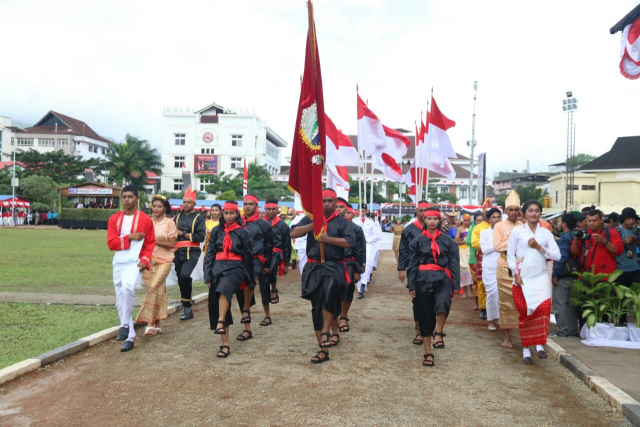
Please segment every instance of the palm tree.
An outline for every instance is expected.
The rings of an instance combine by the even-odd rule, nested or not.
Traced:
[[[161,173],[162,165],[161,156],[156,149],[151,147],[148,141],[131,135],[127,134],[125,138],[125,142],[113,144],[110,153],[106,155],[107,159],[105,166],[109,174],[110,179],[118,185],[122,185],[126,182],[131,183],[141,190],[146,183],[146,172],[149,171],[157,174]]]

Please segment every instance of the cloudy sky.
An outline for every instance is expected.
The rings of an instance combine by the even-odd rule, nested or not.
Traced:
[[[441,110],[458,124],[449,134],[457,151],[468,156],[466,143],[471,137],[474,79],[479,83],[476,130],[477,150],[488,153],[488,175],[501,170],[524,169],[528,158],[532,171],[542,171],[565,157],[567,118],[560,107],[568,89],[580,100],[576,115],[577,151],[597,155],[607,152],[617,136],[640,135],[640,81],[628,81],[619,74],[620,34],[610,35],[608,30],[637,4],[637,0],[541,0],[535,1],[415,0],[315,0],[316,24],[324,83],[326,110],[338,127],[349,133],[356,133],[356,83],[372,109],[389,127],[411,129],[425,107],[432,87]],[[127,132],[149,139],[157,148],[161,146],[161,114],[164,106],[202,107],[215,102],[228,108],[251,108],[288,142],[292,139],[299,92],[299,80],[303,67],[307,17],[305,0],[169,1],[2,0],[0,87],[0,115],[33,124],[50,109],[84,120],[100,134],[120,141]]]

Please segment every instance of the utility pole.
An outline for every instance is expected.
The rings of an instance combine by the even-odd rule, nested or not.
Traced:
[[[470,158],[469,181],[469,193],[468,195],[469,205],[472,205],[472,196],[473,180],[474,158],[474,150],[477,143],[475,139],[475,131],[476,109],[476,103],[478,86],[477,81],[474,81],[474,103],[472,121],[472,134],[471,141],[467,143],[470,147],[471,152]]]
[[[565,204],[564,208],[568,212],[571,206],[574,202],[574,186],[575,164],[575,138],[574,134],[575,130],[575,124],[573,121],[573,112],[577,110],[578,106],[577,98],[574,97],[571,91],[567,91],[566,94],[567,98],[563,100],[563,112],[568,113],[567,134],[567,148],[565,170]]]
[[[16,158],[15,158],[17,143],[17,139],[16,137],[16,142],[13,149],[13,162],[12,183],[12,216],[13,224],[15,227],[16,221],[15,208],[16,204],[15,199],[15,184],[16,176],[15,178],[16,168]]]

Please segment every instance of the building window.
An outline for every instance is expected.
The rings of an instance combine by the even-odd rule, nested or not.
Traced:
[[[473,187],[472,196],[472,197],[474,200],[477,196],[477,187]]]
[[[584,191],[595,191],[595,185],[582,185],[582,188],[580,188]]]
[[[43,147],[55,147],[55,140],[53,139],[39,139],[38,142],[38,146]]]
[[[277,159],[278,157],[278,150],[275,148],[269,145],[266,145],[266,155],[272,158]]]
[[[66,139],[58,139],[57,142],[59,147],[66,147],[68,144],[68,140]]]
[[[94,145],[90,144],[88,144],[88,151],[94,153],[98,153],[98,147]]]
[[[460,198],[467,198],[467,188],[463,187],[460,190]]]
[[[231,169],[235,169],[242,168],[243,166],[241,157],[232,158],[234,157],[231,158]]]
[[[204,183],[200,183],[200,190],[201,192],[205,192],[205,185]]]
[[[34,142],[33,138],[18,138],[17,141],[17,146],[22,147],[32,147],[34,146]]]
[[[231,135],[232,140],[231,142],[233,147],[242,147],[242,141],[243,135],[239,135],[237,134],[235,135]]]
[[[555,194],[555,203],[558,203],[558,191],[556,191]]]
[[[449,188],[447,187],[440,187],[440,194],[448,194],[449,192]]]
[[[214,149],[204,148],[201,149],[201,154],[214,154]]]
[[[15,146],[13,145],[15,144],[14,137],[11,137],[11,146]]]
[[[180,146],[184,146],[186,142],[186,134],[177,134],[179,133],[175,134],[175,145]]]
[[[183,179],[173,179],[173,187],[174,191],[182,191],[184,186]]]
[[[182,168],[183,164],[185,161],[185,157],[183,156],[175,156],[174,159],[174,168]]]
[[[106,149],[105,148],[101,148],[101,151],[104,156],[106,153]]]

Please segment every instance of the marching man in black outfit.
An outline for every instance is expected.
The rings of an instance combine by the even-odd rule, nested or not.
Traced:
[[[425,224],[424,221],[424,212],[428,210],[431,205],[426,201],[423,200],[418,202],[416,209],[416,219],[405,227],[402,233],[399,248],[399,252],[397,268],[399,280],[403,283],[406,279],[407,273],[407,268],[410,259],[409,244],[417,237],[422,234],[422,231]],[[418,318],[416,312],[415,299],[412,299],[415,325],[418,332],[413,340],[413,344],[418,345],[423,345],[423,340],[419,328]]]
[[[354,233],[349,221],[339,214],[336,208],[337,195],[334,190],[328,188],[323,191],[324,218],[315,218],[324,221],[324,231],[317,241],[313,234],[313,221],[306,217],[296,224],[291,226],[291,238],[297,238],[307,235],[306,251],[309,258],[302,274],[302,297],[311,301],[313,322],[316,335],[321,350],[311,359],[311,363],[322,363],[329,360],[329,354],[328,350],[332,345],[329,332],[332,321],[340,315],[341,309],[341,296],[345,294],[347,286],[350,280],[345,262],[345,249],[355,246],[356,242]],[[324,260],[321,259],[321,243],[324,243]]]
[[[177,215],[175,221],[178,235],[175,247],[175,255],[174,262],[181,295],[182,309],[180,320],[184,320],[193,319],[192,302],[192,279],[191,275],[197,264],[201,253],[200,243],[204,241],[206,236],[206,229],[204,216],[193,211],[196,203],[196,192],[191,190],[191,185],[184,193],[183,202],[183,211]]]
[[[242,311],[241,323],[245,325],[245,330],[236,338],[240,341],[244,341],[252,339],[250,307],[255,304],[254,293],[257,278],[260,284],[260,289],[268,289],[268,285],[266,282],[273,251],[273,240],[271,230],[271,224],[259,217],[258,208],[258,200],[256,196],[249,193],[243,198],[243,207],[244,213],[242,217],[244,228],[248,231],[251,238],[252,245],[251,249],[253,258],[253,266],[252,279],[247,281],[245,289],[237,293],[237,299]],[[270,301],[270,292],[262,293],[262,299],[263,305],[268,305]],[[265,318],[259,325],[266,326],[271,324],[271,318]]]
[[[338,196],[337,203],[337,209],[339,213],[349,221],[355,235],[356,243],[352,248],[345,248],[345,260],[350,280],[346,289],[346,293],[341,296],[341,315],[338,320],[332,321],[332,331],[334,332],[331,337],[332,344],[335,346],[340,342],[340,337],[338,332],[350,332],[348,313],[353,301],[355,289],[355,284],[360,280],[360,276],[364,269],[366,258],[366,241],[361,227],[351,221],[354,215],[346,200]]]
[[[263,286],[261,281],[260,288],[265,315],[265,322],[268,326],[271,322],[269,303],[274,304],[279,303],[279,295],[277,287],[277,282],[278,276],[286,275],[289,271],[291,259],[291,239],[289,226],[279,216],[278,204],[276,199],[267,199],[265,204],[266,220],[270,223],[273,241],[273,253],[269,267],[269,272]],[[269,299],[265,298],[269,295]]]

